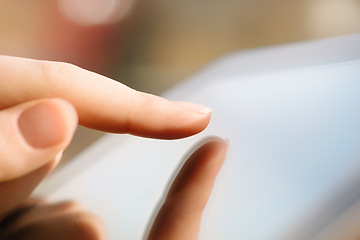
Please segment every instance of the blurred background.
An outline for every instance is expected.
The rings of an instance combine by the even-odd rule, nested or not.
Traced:
[[[51,0],[32,0],[24,1],[2,0],[0,4],[0,54],[69,62],[118,80],[138,90],[159,94],[200,69],[216,58],[231,52],[245,49],[360,33],[360,0],[207,0]],[[77,131],[70,147],[64,154],[64,164],[80,151],[100,137],[102,133],[81,127]]]

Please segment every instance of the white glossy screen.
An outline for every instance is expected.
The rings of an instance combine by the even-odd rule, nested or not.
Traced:
[[[102,151],[99,159],[52,193],[50,199],[57,200],[71,198],[79,201],[103,218],[108,227],[111,239],[140,239],[153,210],[171,174],[188,148],[202,137],[215,134],[231,139],[228,157],[219,175],[209,202],[204,213],[199,239],[214,240],[222,239],[267,240],[293,239],[287,235],[304,233],[323,216],[322,209],[360,172],[360,61],[347,62],[242,76],[236,75],[204,83],[202,87],[187,94],[186,100],[198,102],[209,106],[214,109],[210,126],[206,131],[195,137],[177,141],[162,141],[111,135],[101,141],[112,143],[112,147]],[[81,159],[94,157],[89,150],[81,155]]]

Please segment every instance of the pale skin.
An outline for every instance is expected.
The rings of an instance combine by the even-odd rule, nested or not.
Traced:
[[[180,102],[172,102],[156,96],[136,91],[118,82],[69,64],[35,60],[4,56],[0,56],[0,203],[0,239],[37,239],[100,240],[107,239],[106,227],[98,217],[84,209],[80,204],[72,202],[49,203],[44,200],[28,198],[32,191],[59,162],[63,151],[69,144],[78,124],[98,130],[117,133],[128,133],[139,136],[164,139],[178,139],[196,134],[205,129],[210,120],[211,114],[208,108],[196,104]],[[169,191],[165,202],[159,212],[149,233],[148,239],[197,239],[202,213],[210,194],[217,174],[225,158],[227,147],[226,142],[220,139],[214,139],[196,150],[182,168]]]

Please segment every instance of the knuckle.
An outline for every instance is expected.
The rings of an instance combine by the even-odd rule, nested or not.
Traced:
[[[49,77],[55,76],[59,73],[67,73],[72,71],[72,70],[75,66],[69,63],[63,62],[44,61],[39,61],[42,73],[47,76],[51,76]]]
[[[72,64],[64,62],[42,61],[37,61],[38,66],[39,64],[40,74],[45,82],[45,86],[51,86],[60,84],[64,84],[71,77],[72,73],[76,70],[76,66]]]
[[[105,226],[105,225],[101,219],[96,215],[92,213],[83,211],[85,212],[78,212],[71,215],[73,228],[77,230],[77,232],[81,239],[96,240],[105,239],[104,234],[106,233]]]
[[[67,200],[69,201],[64,201],[57,204],[54,207],[59,209],[61,212],[68,213],[72,213],[80,211],[82,211],[84,208],[81,204],[75,201]]]

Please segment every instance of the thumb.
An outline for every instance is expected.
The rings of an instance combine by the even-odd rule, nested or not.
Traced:
[[[12,180],[21,177],[37,169],[56,157],[61,151],[65,149],[70,142],[77,125],[77,113],[70,103],[60,99],[44,99],[24,103],[17,106],[0,111],[0,182]]]

